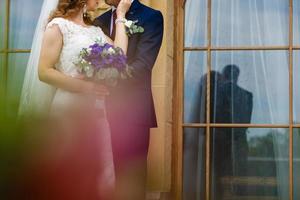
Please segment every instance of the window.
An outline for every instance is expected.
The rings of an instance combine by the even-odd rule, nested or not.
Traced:
[[[8,103],[7,112],[11,115],[15,115],[17,112],[19,100],[22,88],[23,81],[31,46],[36,24],[38,19],[43,0],[29,0],[25,1],[21,0],[1,0],[0,3],[0,28],[0,36],[1,40],[0,45],[0,55],[1,63],[0,61],[1,84],[6,94]]]
[[[175,5],[177,22],[176,37],[176,89],[175,116],[177,123],[174,143],[175,145],[174,158],[176,165],[174,169],[174,183],[176,199],[190,200],[209,199],[217,200],[226,199],[256,198],[265,199],[275,198],[284,200],[300,199],[299,185],[300,171],[299,129],[300,125],[300,93],[299,89],[300,71],[300,2],[295,0],[182,0]]]

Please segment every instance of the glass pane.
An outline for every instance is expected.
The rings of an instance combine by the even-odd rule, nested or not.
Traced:
[[[183,162],[183,200],[196,200],[205,199],[205,159],[205,129],[199,129],[186,128],[184,131]]]
[[[10,8],[10,25],[9,46],[10,48],[25,49],[30,49],[36,25],[41,11],[41,7],[43,2],[43,0],[13,0],[15,1],[11,1]]]
[[[3,84],[5,84],[4,81],[5,76],[4,71],[4,54],[0,54],[0,82],[1,86]],[[1,90],[4,89],[0,86],[0,89]],[[0,90],[0,94],[1,94],[1,92]]]
[[[185,52],[184,81],[184,121],[189,123],[198,122],[204,122],[205,116],[205,107],[206,79],[204,74],[206,73],[206,52]]]
[[[293,173],[294,181],[294,200],[296,200],[300,199],[300,190],[299,192],[300,184],[300,129],[298,128],[296,129],[294,129],[294,140],[293,142],[294,146],[293,150],[294,152],[293,156],[294,174]]]
[[[293,21],[294,37],[294,44],[299,46],[300,44],[300,1],[298,0],[294,0],[293,3],[293,10],[294,16]]]
[[[289,133],[288,129],[247,128],[218,128],[212,130],[212,195],[212,199],[216,200],[235,199],[273,199],[284,200],[288,199],[289,195]]]
[[[2,53],[0,53],[0,71],[1,77],[0,75],[1,79],[1,83],[2,81],[2,75],[4,67],[4,54]]]
[[[218,85],[213,85],[212,94],[212,109],[213,117],[212,121],[216,123],[260,123],[264,124],[289,123],[289,90],[288,51],[232,51],[230,52],[212,52],[212,66],[213,70],[219,73]]]
[[[6,8],[6,4],[4,3],[7,3],[3,0],[0,0],[0,49],[3,49],[4,47],[4,38],[5,26],[5,22]]]
[[[215,46],[244,46],[283,45],[288,45],[289,15],[289,0],[229,0],[214,0],[212,3],[212,44]]]
[[[300,122],[300,51],[295,51],[294,54],[294,62],[293,71],[294,77],[293,81],[294,81],[293,85],[294,103],[294,122],[299,124]]]
[[[195,47],[204,46],[206,45],[207,21],[207,0],[187,0],[185,7],[185,46],[188,47]]]
[[[26,69],[28,57],[29,57],[29,54],[25,53],[20,53],[18,54],[9,54],[8,63],[8,89],[7,93],[9,106],[8,109],[8,113],[13,116],[17,114],[19,100],[21,93],[23,82],[24,77]]]

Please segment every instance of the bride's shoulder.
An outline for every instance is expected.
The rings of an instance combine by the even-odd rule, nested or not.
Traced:
[[[64,35],[70,31],[68,31],[69,29],[68,20],[64,18],[60,17],[56,17],[52,19],[48,22],[48,23],[46,27],[46,29],[54,27],[58,28],[63,35]]]
[[[55,24],[56,25],[62,25],[66,23],[67,21],[67,20],[61,17],[56,17],[52,19],[48,22],[47,27],[51,26]]]

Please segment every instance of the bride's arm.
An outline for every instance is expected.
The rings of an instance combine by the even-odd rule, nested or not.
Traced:
[[[115,39],[113,42],[109,37],[105,36],[107,37],[107,41],[117,47],[119,47],[123,50],[125,54],[127,53],[128,43],[128,37],[126,32],[126,28],[124,23],[116,23],[116,34]],[[118,6],[116,11],[117,15],[117,19],[125,19],[125,16],[131,5],[131,0],[121,0]]]
[[[75,78],[70,77],[65,75],[54,68],[54,67],[58,60],[60,56],[61,51],[63,44],[63,37],[58,26],[54,25],[46,29],[43,40],[40,57],[39,63],[38,74],[40,80],[55,87],[63,89],[71,92],[88,93],[107,94],[107,89],[103,86],[94,84],[94,83]]]

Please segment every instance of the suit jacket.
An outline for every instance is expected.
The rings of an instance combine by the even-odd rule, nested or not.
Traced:
[[[230,176],[235,175],[239,176],[246,175],[247,171],[248,145],[246,132],[248,128],[244,127],[238,128],[218,128],[214,129],[214,133],[213,137],[214,141],[214,151],[216,152],[214,156],[214,160],[216,164],[216,172],[217,176]],[[227,82],[220,85],[215,98],[217,102],[215,113],[216,113],[214,121],[216,123],[251,123],[251,119],[253,107],[253,97],[252,93],[240,87],[236,84],[231,82]]]
[[[223,84],[219,87],[219,91],[217,95],[216,123],[250,123],[251,121],[252,112],[253,106],[253,97],[252,93],[238,86],[238,85],[231,82],[228,82]]]
[[[132,4],[130,9],[126,15],[126,18],[133,21],[138,20],[137,25],[144,27],[144,33],[137,33],[130,36],[127,53],[128,63],[133,69],[133,78],[120,81],[116,87],[110,88],[110,94],[106,102],[107,112],[108,118],[111,123],[119,123],[121,122],[137,124],[156,128],[157,124],[151,87],[151,77],[152,69],[157,58],[161,46],[163,35],[163,17],[160,11],[155,10],[142,4],[137,0],[135,0]],[[105,34],[109,36],[110,30],[112,10],[108,11],[94,20],[94,25],[101,27]]]

